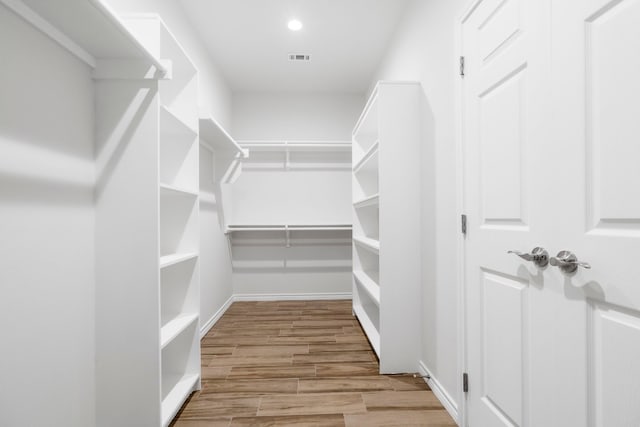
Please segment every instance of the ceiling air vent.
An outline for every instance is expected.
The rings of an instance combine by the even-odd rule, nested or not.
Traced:
[[[302,62],[310,61],[310,55],[302,54],[288,54],[290,62],[291,61],[304,61]]]

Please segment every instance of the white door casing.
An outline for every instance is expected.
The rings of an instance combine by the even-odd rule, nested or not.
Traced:
[[[640,67],[640,0],[479,0],[462,21],[462,51],[465,58],[465,75],[462,85],[463,102],[464,208],[469,220],[465,244],[466,362],[470,378],[467,419],[470,426],[639,426],[640,326],[640,276],[635,269],[635,256],[640,255],[640,161],[640,79],[635,75]],[[528,251],[535,246],[544,246],[552,256],[566,248],[594,267],[568,276],[552,265],[542,269],[505,252],[509,250]]]

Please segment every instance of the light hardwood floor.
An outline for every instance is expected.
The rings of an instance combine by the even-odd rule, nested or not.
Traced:
[[[181,410],[173,425],[189,427],[202,426],[340,426],[355,427],[378,426],[456,426],[454,422],[423,381],[410,375],[379,376],[377,359],[351,310],[351,301],[331,301],[235,302],[202,341],[202,390],[193,394]]]

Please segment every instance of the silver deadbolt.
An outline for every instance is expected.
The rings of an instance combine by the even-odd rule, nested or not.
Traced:
[[[559,267],[564,273],[569,274],[573,273],[579,268],[577,267],[582,267],[586,269],[590,269],[591,267],[589,263],[579,261],[575,254],[567,250],[563,250],[558,253],[556,257],[550,257],[550,265]]]
[[[520,251],[513,250],[509,250],[508,253],[514,254],[527,261],[531,261],[537,266],[541,268],[546,267],[549,263],[549,259],[548,252],[544,248],[540,247],[536,247],[529,253],[524,253]]]

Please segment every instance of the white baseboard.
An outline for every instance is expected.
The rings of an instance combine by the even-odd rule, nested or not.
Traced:
[[[274,301],[297,300],[331,300],[352,299],[352,292],[348,292],[346,293],[319,293],[297,294],[234,294],[233,299],[236,301]]]
[[[200,334],[200,339],[202,339],[222,316],[227,310],[234,301],[234,296],[232,295],[208,321],[201,327]]]
[[[420,374],[424,377],[428,376],[430,378],[424,378],[434,394],[439,400],[457,424],[460,425],[460,422],[458,410],[458,406],[450,395],[439,382],[431,373],[423,362],[419,360],[419,368]]]

